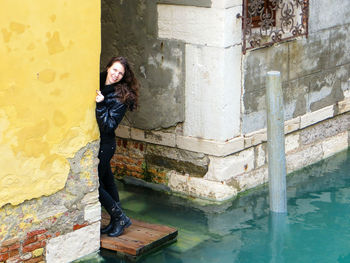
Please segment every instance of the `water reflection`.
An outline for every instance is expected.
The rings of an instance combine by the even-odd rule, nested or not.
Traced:
[[[241,196],[235,200],[221,204],[205,204],[164,193],[155,192],[148,189],[119,185],[124,206],[129,215],[135,218],[176,227],[179,231],[178,242],[138,261],[146,263],[164,263],[251,262],[270,262],[274,263],[289,262],[349,262],[350,253],[350,177],[348,173],[350,166],[349,152],[345,151],[331,158],[292,174],[287,179],[288,215],[269,213],[268,187],[261,187]],[[116,258],[114,252],[101,251],[105,262],[127,262]]]
[[[285,262],[283,252],[286,245],[286,240],[288,239],[289,227],[288,222],[288,218],[286,213],[278,213],[270,212],[269,217],[269,240],[270,262],[273,263],[281,263]]]

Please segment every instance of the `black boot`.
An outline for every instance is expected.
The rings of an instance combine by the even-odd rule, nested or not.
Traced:
[[[106,209],[108,213],[110,216],[110,221],[108,225],[100,229],[100,233],[102,234],[106,234],[112,230],[113,226],[113,222],[111,214],[112,214],[112,211],[108,209]],[[119,207],[121,207],[120,202],[116,202]]]
[[[130,219],[124,214],[119,203],[118,205],[116,202],[115,207],[112,208],[111,218],[111,222],[112,226],[110,231],[108,232],[108,236],[112,237],[116,237],[121,235],[123,232],[125,228],[129,227],[132,223]]]
[[[109,224],[105,227],[100,229],[100,233],[103,234],[107,234],[112,228],[113,224],[112,223],[112,219]]]

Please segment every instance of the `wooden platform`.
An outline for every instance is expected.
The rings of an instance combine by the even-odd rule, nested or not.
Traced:
[[[131,218],[132,224],[130,227],[126,229],[122,235],[118,237],[110,237],[106,235],[101,235],[101,247],[110,250],[116,251],[119,256],[125,257],[132,260],[136,260],[145,254],[170,243],[175,242],[177,237],[178,231],[174,228],[162,225],[152,224],[137,220]],[[108,224],[109,220],[109,215],[105,213],[102,213],[102,225],[104,226]]]

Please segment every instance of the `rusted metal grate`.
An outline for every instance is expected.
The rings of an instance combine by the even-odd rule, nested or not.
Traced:
[[[294,38],[298,36],[307,35],[308,33],[308,14],[309,0],[243,0],[243,53],[250,49],[272,45],[272,44]]]

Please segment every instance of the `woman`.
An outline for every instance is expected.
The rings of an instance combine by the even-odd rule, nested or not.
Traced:
[[[96,117],[100,133],[100,147],[98,157],[100,161],[98,167],[99,185],[99,199],[102,205],[107,211],[111,217],[111,221],[106,227],[101,229],[101,234],[107,234],[113,237],[121,235],[125,229],[131,225],[131,221],[123,212],[121,208],[118,191],[115,183],[113,174],[111,170],[110,161],[114,154],[116,146],[115,130],[123,118],[127,110],[133,111],[138,106],[138,91],[139,85],[127,60],[123,57],[112,57],[108,64],[105,71],[100,74],[100,89],[97,93],[96,100]]]

